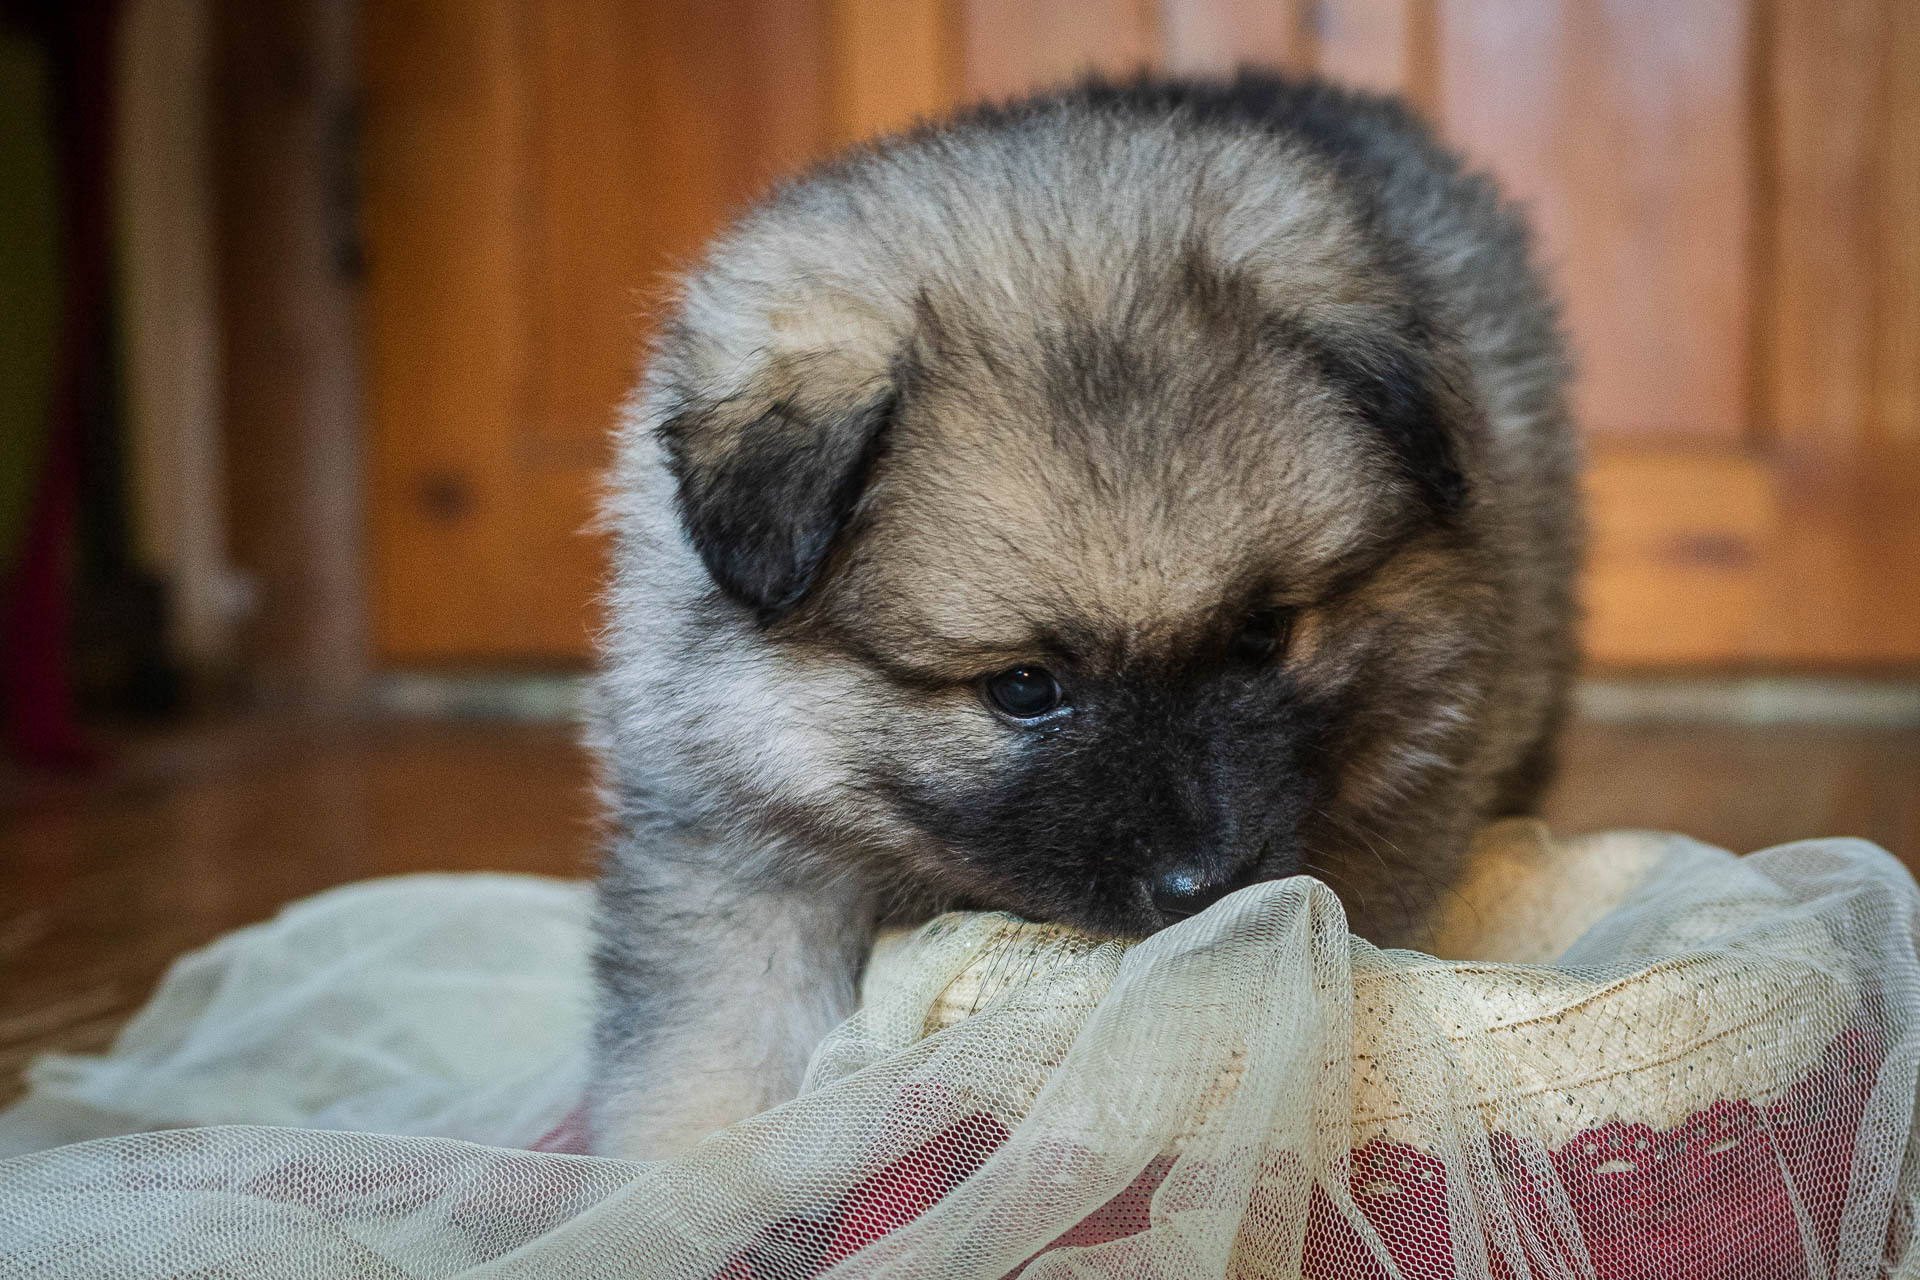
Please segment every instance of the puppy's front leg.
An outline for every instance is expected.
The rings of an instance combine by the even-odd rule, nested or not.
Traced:
[[[655,855],[640,859],[616,858],[598,886],[596,968],[599,992],[591,1114],[596,1151],[628,1159],[658,1159],[680,1154],[714,1131],[795,1096],[812,1052],[827,1032],[850,1013],[873,931],[870,905],[858,887],[841,881],[815,885],[755,884],[723,879],[723,867]]]

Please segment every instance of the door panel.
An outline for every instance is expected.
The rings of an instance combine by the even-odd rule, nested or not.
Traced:
[[[666,276],[772,176],[835,144],[904,125],[967,97],[1000,97],[1083,73],[1281,64],[1409,94],[1451,140],[1530,206],[1582,359],[1577,404],[1592,450],[1588,649],[1611,666],[1878,666],[1920,660],[1920,387],[1920,6],[1897,0],[1224,0],[678,0],[643,6],[614,0],[419,0],[367,7],[370,460],[376,633],[387,663],[584,660],[602,546],[581,534],[616,404],[630,384]]]
[[[1920,7],[1902,0],[1783,0],[1771,7],[1775,20],[1767,56],[1772,93],[1764,140],[1773,217],[1765,271],[1772,302],[1763,339],[1767,413],[1762,424],[1774,439],[1840,453],[1874,441],[1920,440]]]
[[[1118,76],[1157,62],[1160,51],[1160,25],[1157,5],[1150,0],[969,0],[959,6],[964,91],[966,97],[994,101],[1022,94],[1036,84],[1068,82],[1091,71]]]
[[[1566,301],[1566,323],[1579,339],[1581,373],[1575,400],[1583,425],[1598,438],[1645,437],[1727,446],[1739,442],[1751,415],[1749,366],[1751,221],[1746,12],[1738,0],[1607,0],[1503,0],[1446,5],[1440,28],[1440,111],[1448,138],[1501,175],[1508,194],[1526,205]]]
[[[487,657],[543,652],[552,622],[525,606],[525,593],[544,576],[524,558],[521,534],[528,499],[512,449],[522,402],[520,190],[519,151],[525,88],[512,0],[422,0],[413,4],[368,6],[363,71],[370,108],[362,153],[368,262],[366,326],[367,395],[373,422],[367,484],[373,563],[371,612],[378,653],[384,659]],[[558,616],[578,620],[577,605]]]
[[[824,145],[831,124],[825,26],[815,8],[772,0],[675,0],[671,3],[422,0],[369,7],[366,160],[370,276],[368,306],[376,645],[386,664],[583,661],[590,655],[594,594],[604,572],[604,541],[588,532],[617,407],[633,380],[672,271],[694,259],[729,212]]]

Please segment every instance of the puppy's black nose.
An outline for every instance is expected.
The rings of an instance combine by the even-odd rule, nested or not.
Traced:
[[[1232,875],[1213,872],[1197,867],[1177,867],[1166,872],[1150,883],[1150,893],[1156,909],[1170,922],[1184,919],[1196,914],[1241,885],[1240,880]]]

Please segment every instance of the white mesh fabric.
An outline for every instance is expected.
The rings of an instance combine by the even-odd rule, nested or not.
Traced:
[[[101,1136],[183,1125],[280,1125],[458,1137],[516,1146],[531,1144],[577,1102],[585,1077],[582,1043],[589,1017],[586,950],[590,901],[585,885],[527,876],[426,874],[349,885],[291,905],[272,921],[240,930],[175,962],[151,1001],[121,1032],[108,1056],[44,1055],[28,1069],[29,1096],[0,1118],[0,1156]]]
[[[244,1276],[1037,1277],[1856,1277],[1920,1272],[1909,1237],[1920,1166],[1913,1122],[1920,1042],[1915,885],[1891,857],[1860,841],[1812,841],[1738,859],[1677,837],[1609,836],[1549,847],[1535,827],[1493,828],[1426,953],[1381,951],[1350,937],[1334,895],[1310,879],[1257,886],[1133,948],[988,916],[948,917],[877,952],[863,1009],[820,1048],[801,1099],[718,1134],[684,1159],[654,1166],[519,1149],[578,1096],[582,889],[502,878],[418,878],[343,889],[185,961],[112,1056],[41,1068],[28,1101],[0,1118],[0,1141],[45,1138],[74,1105],[71,1128],[271,1119],[380,1129],[410,1137],[245,1124],[103,1138],[0,1162],[0,1275]],[[378,910],[382,945],[409,960],[345,995],[286,953],[324,952],[350,973],[348,929]],[[301,999],[326,1001],[325,1041],[307,1057],[296,1030]],[[351,1080],[360,1005],[374,1037],[364,1094]],[[246,1039],[251,1003],[287,1013],[274,1036]],[[493,950],[453,936],[484,937],[519,916],[523,944]],[[221,999],[226,973],[252,972],[244,998]],[[210,1079],[247,1101],[223,1113]],[[168,1045],[195,1045],[197,1067],[172,1059]],[[545,925],[525,926],[532,900],[546,903]],[[299,994],[264,979],[306,974]],[[403,941],[409,918],[437,943]],[[438,996],[409,986],[418,963]],[[322,1089],[301,1067],[329,1063]]]

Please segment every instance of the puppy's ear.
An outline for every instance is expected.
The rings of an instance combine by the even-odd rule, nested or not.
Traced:
[[[660,430],[678,486],[678,501],[683,524],[715,582],[731,597],[756,611],[763,623],[775,621],[795,607],[817,579],[833,543],[849,521],[884,442],[898,399],[897,390],[890,386],[850,403],[819,405],[792,398],[778,400],[754,412],[735,399],[683,412],[665,421]]]
[[[1435,517],[1448,522],[1458,515],[1467,498],[1467,484],[1453,435],[1447,383],[1425,343],[1398,335],[1390,339],[1356,342],[1328,351],[1323,366],[1344,386],[1387,445],[1404,480],[1412,486]]]
[[[1325,378],[1341,389],[1373,428],[1393,459],[1394,467],[1436,518],[1448,522],[1458,515],[1468,498],[1468,486],[1454,434],[1466,406],[1450,379],[1431,335],[1422,326],[1409,321],[1396,330],[1358,330],[1335,334],[1319,331],[1299,317],[1282,317],[1269,322],[1268,337],[1304,353]]]

